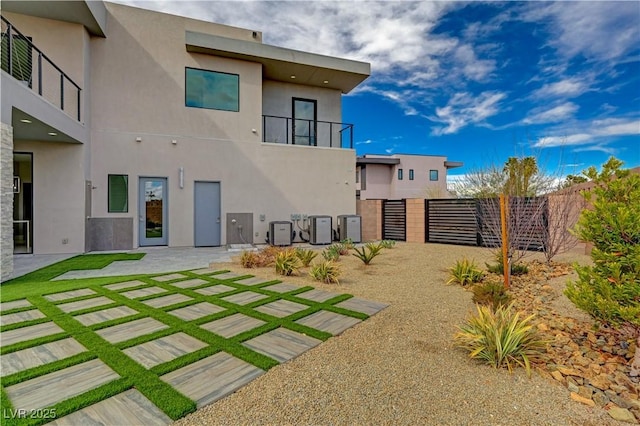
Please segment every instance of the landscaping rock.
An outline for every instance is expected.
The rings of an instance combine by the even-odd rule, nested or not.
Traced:
[[[595,402],[592,400],[588,398],[586,398],[574,392],[573,391],[570,395],[571,399],[591,407],[595,406]]]
[[[608,414],[616,420],[628,423],[635,424],[639,424],[636,418],[629,410],[622,408],[614,406],[608,409]]]

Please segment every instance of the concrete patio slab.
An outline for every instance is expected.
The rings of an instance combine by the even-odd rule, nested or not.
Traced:
[[[25,349],[0,356],[0,375],[4,377],[15,373],[73,356],[86,351],[87,349],[73,338],[64,339]]]
[[[228,338],[235,336],[244,332],[258,327],[267,323],[261,320],[244,315],[244,314],[237,313],[221,319],[200,325],[201,328],[210,331],[223,337]]]
[[[227,280],[240,277],[241,276],[243,275],[231,272],[227,272],[225,273],[213,275],[211,277],[216,279],[223,280]]]
[[[160,426],[172,424],[172,420],[136,389],[131,389],[127,391],[112,397],[56,420],[47,425],[52,426],[100,425],[156,425]]]
[[[128,298],[133,299],[161,293],[167,292],[167,290],[156,286],[151,286],[153,287],[148,287],[129,291],[121,293],[124,296]]]
[[[157,308],[160,308],[177,304],[183,302],[188,301],[193,299],[187,296],[180,294],[170,294],[172,295],[163,296],[143,301],[145,305]]]
[[[0,312],[9,310],[19,308],[27,307],[32,305],[28,300],[24,299],[15,300],[15,301],[0,303]]]
[[[15,409],[34,410],[50,406],[98,387],[121,377],[99,359],[89,361],[13,385],[5,388],[7,396]]]
[[[309,308],[309,306],[298,303],[285,300],[278,300],[255,308],[255,310],[260,312],[280,318],[282,318]]]
[[[248,291],[240,293],[228,296],[221,299],[238,305],[246,305],[256,301],[257,301],[270,297],[263,294]]]
[[[164,282],[179,279],[183,279],[188,277],[184,275],[178,273],[175,273],[171,274],[154,277],[153,280],[161,282]]]
[[[246,285],[256,285],[265,283],[271,281],[271,280],[255,277],[249,277],[251,278],[246,278],[241,280],[235,281],[236,283]]]
[[[177,317],[185,321],[190,321],[194,320],[210,315],[220,312],[224,311],[224,308],[207,302],[202,302],[196,304],[181,308],[170,311],[168,313]]]
[[[216,354],[160,377],[162,380],[168,383],[182,393],[195,401],[198,408],[211,403],[235,391],[258,376],[262,375],[264,371],[252,365],[223,352]]]
[[[39,319],[46,317],[42,312],[37,309],[31,309],[33,310],[24,311],[16,313],[10,314],[0,315],[0,325],[4,326],[17,323]]]
[[[57,293],[50,294],[43,297],[48,300],[53,302],[71,299],[84,296],[93,295],[97,293],[91,289],[85,288],[86,289],[75,290]]]
[[[174,334],[157,339],[132,347],[123,350],[123,352],[143,366],[148,369],[160,364],[170,361],[186,354],[194,352],[209,345],[182,332]]]
[[[137,280],[132,280],[134,281],[129,281],[115,284],[105,285],[104,288],[106,288],[110,290],[115,291],[128,288],[137,287],[142,285],[146,285],[147,283]]]
[[[52,322],[47,322],[45,323],[39,324],[2,332],[2,345],[6,347],[13,344],[30,340],[46,336],[64,332],[64,330]]]
[[[336,313],[322,310],[313,314],[296,321],[296,323],[336,335],[353,326],[362,321],[361,320]]]
[[[204,295],[214,295],[219,294],[233,290],[236,288],[220,284],[222,285],[216,285],[199,289],[195,290],[193,290],[197,293]]]
[[[111,343],[117,343],[132,339],[140,336],[149,334],[168,328],[168,326],[152,318],[144,318],[128,322],[96,331],[96,333]]]
[[[90,326],[96,324],[137,314],[140,312],[126,306],[120,306],[76,316],[74,318],[82,324],[86,326]]]
[[[292,284],[284,283],[281,283],[277,284],[261,288],[264,290],[267,290],[279,293],[284,293],[299,289],[300,287]]]
[[[353,297],[337,304],[335,306],[366,314],[369,315],[373,315],[389,306],[388,304]]]
[[[104,296],[101,296],[92,298],[78,301],[60,304],[57,305],[58,308],[67,313],[105,305],[115,303],[112,299]]]
[[[248,348],[274,359],[282,363],[289,360],[322,343],[320,340],[281,327],[244,342],[243,345]]]
[[[340,295],[338,294],[317,289],[313,289],[302,293],[296,294],[296,297],[304,298],[305,299],[315,301],[321,303]]]
[[[190,271],[195,274],[202,275],[207,275],[215,273],[219,271],[220,270],[209,268],[203,268]]]
[[[182,281],[171,283],[171,285],[172,285],[179,288],[188,288],[200,286],[204,284],[206,284],[210,282],[202,279],[196,278],[194,279],[193,279]]]

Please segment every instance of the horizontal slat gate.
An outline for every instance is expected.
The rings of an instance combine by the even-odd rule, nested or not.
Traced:
[[[465,245],[478,245],[479,239],[477,223],[476,200],[468,199],[443,199],[439,200],[426,200],[426,219],[427,223],[426,230],[426,241],[434,243],[445,243]]]
[[[405,200],[384,200],[382,213],[383,217],[383,239],[389,240],[406,241],[406,205]]]

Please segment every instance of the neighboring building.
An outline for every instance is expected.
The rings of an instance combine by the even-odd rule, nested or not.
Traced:
[[[447,190],[447,169],[463,166],[461,162],[447,161],[446,157],[440,156],[394,154],[392,155],[365,155],[356,159],[356,192],[357,198],[362,200],[371,199],[440,198],[449,198],[450,194]]]
[[[212,246],[243,242],[263,242],[270,221],[289,220],[292,213],[334,215],[355,213],[355,157],[351,125],[341,123],[341,97],[369,77],[370,64],[262,44],[262,33],[100,1],[2,1],[2,280],[11,275],[13,251],[40,254],[135,248],[139,246]]]

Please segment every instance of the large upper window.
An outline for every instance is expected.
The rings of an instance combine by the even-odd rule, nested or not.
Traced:
[[[128,212],[128,175],[110,175],[108,177],[108,212],[115,212],[117,213]]]
[[[239,75],[191,68],[186,68],[185,75],[185,106],[192,107],[230,111],[239,111]]]

